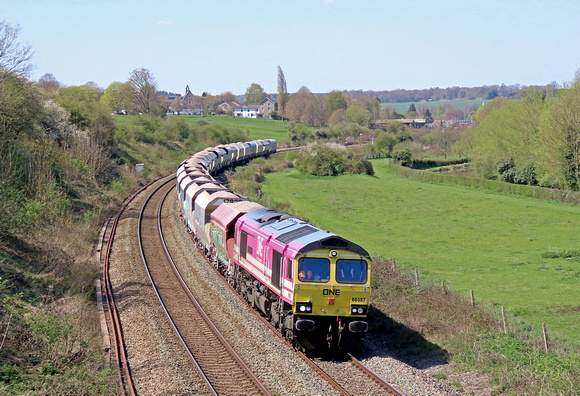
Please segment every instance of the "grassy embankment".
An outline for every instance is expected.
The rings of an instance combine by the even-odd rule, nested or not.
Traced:
[[[545,322],[549,331],[565,334],[565,338],[580,345],[580,324],[578,320],[580,269],[578,254],[571,258],[562,257],[546,258],[550,253],[577,252],[580,235],[580,206],[508,195],[449,185],[436,185],[407,179],[389,172],[386,161],[374,161],[376,177],[347,175],[333,178],[308,177],[291,170],[268,174],[262,189],[265,196],[275,201],[288,203],[300,216],[362,245],[374,256],[393,258],[402,266],[417,268],[421,274],[433,280],[444,279],[449,287],[466,292],[473,290],[477,300],[504,306],[508,311],[529,323],[540,325]]]

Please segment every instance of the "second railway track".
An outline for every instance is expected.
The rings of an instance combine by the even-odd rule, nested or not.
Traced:
[[[222,395],[259,395],[270,394],[258,380],[224,339],[192,295],[177,272],[173,270],[173,266],[162,238],[161,221],[161,209],[163,202],[170,191],[174,189],[174,184],[170,181],[153,192],[144,206],[139,217],[139,234],[142,256],[154,289],[167,315],[192,359],[202,372],[213,392]]]
[[[312,368],[308,366],[270,330],[261,324],[245,302],[235,299],[227,285],[197,251],[188,237],[180,220],[175,199],[169,195],[161,216],[171,252],[188,286],[199,300],[228,340],[271,392],[282,395],[299,394],[338,394]],[[211,394],[201,377],[187,360],[182,346],[173,340],[173,332],[153,293],[138,251],[134,249],[135,232],[138,227],[138,213],[147,192],[135,201],[139,208],[128,208],[121,217],[113,251],[112,275],[115,298],[118,302],[126,338],[129,358],[138,394]],[[338,374],[328,373],[342,383],[347,382],[341,394],[386,394],[385,390],[378,390],[369,385],[369,378],[357,380],[350,369],[339,369]],[[230,370],[221,374],[235,384],[232,390],[217,392],[221,394],[248,394],[240,388],[239,381],[231,375]],[[145,245],[153,247],[154,255],[163,254],[163,250],[148,236]],[[158,214],[144,212],[146,220],[156,219]],[[410,393],[406,394],[439,394],[439,393]],[[133,318],[127,319],[128,310]],[[171,285],[162,288],[173,290]],[[181,299],[177,305],[183,305]]]

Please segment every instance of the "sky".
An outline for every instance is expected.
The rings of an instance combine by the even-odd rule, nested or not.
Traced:
[[[237,95],[243,94],[252,83],[260,84],[267,93],[277,92],[277,67],[282,67],[290,94],[305,86],[315,93],[325,93],[335,90],[380,90],[464,87],[500,84],[540,85],[571,82],[580,68],[580,0],[405,0],[256,0],[242,1],[220,0],[0,0],[0,20],[20,27],[18,42],[32,46],[35,69],[30,78],[36,80],[48,72],[66,86],[85,84],[90,81],[104,88],[115,81],[126,82],[132,70],[146,68],[152,73],[160,90],[183,94],[187,85],[197,96],[204,92],[215,95],[229,91]]]

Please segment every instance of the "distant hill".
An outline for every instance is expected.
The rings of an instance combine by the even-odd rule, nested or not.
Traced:
[[[539,89],[544,91],[557,89],[557,83],[552,83],[547,85],[533,86],[523,86],[518,84],[507,86],[505,84],[475,87],[465,87],[433,88],[417,90],[395,89],[397,90],[374,91],[370,90],[366,91],[359,90],[347,91],[352,96],[373,96],[379,98],[382,103],[389,103],[412,102],[454,100],[490,100],[498,96],[513,98],[521,98],[525,91],[531,88]]]
[[[435,88],[408,90],[407,89],[385,90],[381,91],[369,90],[345,90],[351,97],[364,96],[372,96],[380,99],[381,103],[412,103],[427,102],[450,101],[460,100],[461,101],[479,101],[483,100],[488,101],[498,96],[513,98],[521,98],[527,90],[532,88],[547,91],[553,91],[557,89],[559,85],[555,82],[545,85],[537,85],[525,86],[518,84],[508,86],[504,84],[498,85],[487,85],[475,87],[461,87],[457,86],[445,88]],[[244,95],[237,95],[236,98],[242,104],[244,100]],[[329,93],[314,93],[315,96],[322,97]],[[430,107],[427,103],[425,107]]]

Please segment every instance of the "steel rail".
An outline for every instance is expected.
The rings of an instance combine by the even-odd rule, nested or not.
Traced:
[[[140,253],[149,279],[153,289],[161,305],[161,306],[180,341],[185,348],[186,352],[202,377],[212,394],[217,396],[218,394],[201,368],[182,337],[163,302],[158,290],[154,282],[145,258],[143,247],[141,231],[141,223],[145,208],[155,193],[175,178],[173,178],[162,184],[155,189],[148,197],[142,207],[138,219],[138,237]]]
[[[396,387],[385,380],[372,370],[366,366],[360,361],[351,354],[347,353],[350,358],[350,362],[366,374],[377,383],[384,388],[390,392],[396,395],[401,396],[406,396],[401,392]]]
[[[172,189],[167,189],[157,210],[157,223],[159,236],[166,256],[172,267],[172,269],[183,289],[193,303],[198,309],[204,320],[210,327],[214,333],[229,352],[252,380],[261,393],[268,395],[271,394],[253,373],[233,348],[222,335],[205,312],[197,300],[190,291],[173,260],[169,252],[163,235],[163,231],[161,221],[161,215],[163,204]],[[188,355],[200,373],[206,384],[214,395],[218,394],[211,382],[188,347],[186,342],[182,336],[165,305],[153,279],[145,258],[141,236],[141,222],[145,208],[152,197],[168,183],[176,179],[174,177],[158,187],[151,194],[147,199],[141,210],[139,217],[138,237],[141,255],[147,273],[154,290],[167,317],[177,336],[184,347]]]
[[[113,343],[118,371],[119,377],[119,386],[124,394],[137,395],[136,389],[133,381],[126,348],[120,316],[115,302],[114,295],[109,272],[110,268],[110,257],[117,227],[121,216],[130,203],[142,192],[159,179],[157,179],[132,194],[115,217],[112,223],[103,263],[103,285],[107,302],[112,333]]]
[[[302,352],[294,347],[271,323],[251,306],[233,287],[229,282],[227,282],[216,267],[212,265],[207,256],[198,248],[198,250],[208,264],[217,274],[237,297],[241,301],[251,308],[251,310],[257,318],[263,322],[270,330],[288,346],[293,349],[296,354],[309,366],[343,396],[349,396],[350,394],[335,380],[331,377]],[[191,240],[195,245],[194,237],[190,235]]]

